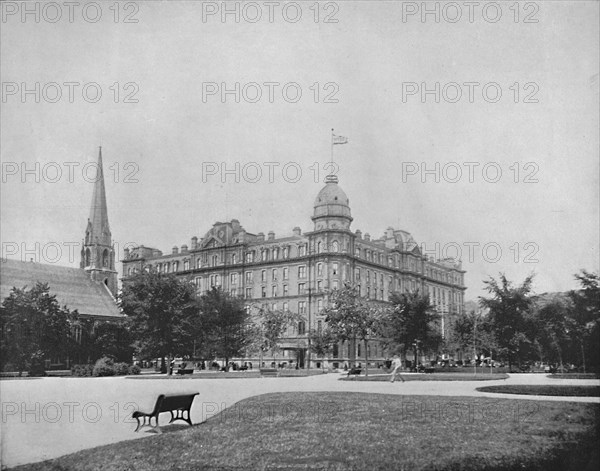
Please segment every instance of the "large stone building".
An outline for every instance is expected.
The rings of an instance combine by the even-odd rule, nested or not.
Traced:
[[[309,355],[307,334],[310,328],[319,328],[326,321],[321,312],[327,301],[327,292],[349,282],[359,287],[362,296],[385,303],[392,292],[418,291],[428,293],[441,318],[442,330],[446,331],[448,318],[462,311],[464,304],[464,272],[460,263],[451,260],[435,261],[423,255],[410,233],[389,227],[381,237],[375,238],[358,230],[352,232],[350,227],[353,220],[347,195],[338,184],[337,176],[326,177],[326,183],[315,199],[312,220],[314,224],[312,231],[304,233],[297,226],[289,236],[277,237],[273,232],[253,234],[246,232],[238,220],[216,223],[202,238],[192,237],[190,245],[174,246],[170,254],[164,254],[159,250],[142,246],[124,252],[123,273],[125,278],[146,266],[152,266],[160,271],[190,278],[202,292],[216,285],[229,293],[246,298],[249,308],[265,305],[273,309],[291,310],[300,314],[304,320],[289,328],[286,337],[281,342],[284,360],[304,366]],[[342,365],[362,356],[361,344],[341,343],[333,352],[332,363]],[[384,360],[384,353],[375,341],[368,356],[376,360]],[[313,356],[309,365],[319,367],[324,360]]]

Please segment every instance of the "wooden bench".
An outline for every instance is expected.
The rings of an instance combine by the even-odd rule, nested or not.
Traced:
[[[272,377],[276,377],[278,376],[278,372],[277,369],[273,368],[260,368],[260,372],[261,376]]]
[[[192,369],[187,369],[179,368],[176,372],[177,375],[182,375],[191,374],[189,375],[193,374],[194,370]]]
[[[182,420],[193,426],[190,417],[190,411],[193,400],[198,393],[184,395],[160,395],[157,400],[152,412],[148,413],[137,411],[133,412],[132,416],[137,422],[136,432],[145,426],[153,427],[158,433],[162,433],[158,423],[159,414],[163,412],[171,412],[171,419],[169,424],[177,420]],[[155,421],[155,425],[152,425],[151,420],[154,416]],[[184,416],[187,411],[187,418]],[[140,418],[143,419],[140,423]]]
[[[352,375],[356,376],[361,374],[361,368],[357,367],[353,367],[348,370],[347,376],[348,378],[351,374]]]

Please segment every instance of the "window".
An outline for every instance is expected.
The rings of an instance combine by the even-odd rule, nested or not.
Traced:
[[[334,252],[338,252],[339,250],[339,243],[335,240],[334,240],[331,245],[331,251]]]
[[[230,281],[232,285],[236,285],[238,282],[238,273],[231,273],[230,277]]]
[[[299,314],[306,314],[306,301],[300,301],[298,304],[298,310]]]
[[[298,286],[298,294],[304,294],[305,286],[306,288],[306,283],[299,283]]]
[[[320,298],[317,302],[317,311],[320,312],[322,311],[323,307],[323,300],[321,299]],[[320,320],[319,322],[321,322]]]
[[[180,262],[176,261],[174,262],[173,263],[173,272],[177,272],[179,269],[179,263]]]
[[[267,287],[263,286],[261,288],[261,297],[265,298],[266,296],[266,288]]]
[[[273,311],[277,311],[278,307],[277,303],[273,303],[271,306],[271,310]]]
[[[156,271],[160,273],[162,270],[162,264],[158,263],[156,266]]]
[[[164,264],[164,268],[163,269],[164,273],[169,273],[170,269],[170,265],[168,262]]]
[[[305,256],[306,254],[306,245],[303,245],[299,246],[299,256]]]
[[[273,260],[277,260],[279,257],[279,248],[273,248]]]
[[[283,268],[283,279],[285,280],[289,279],[288,278],[289,269],[286,267],[287,268]]]
[[[322,263],[318,263],[317,266],[317,276],[322,276],[323,272],[323,265]]]
[[[213,267],[218,265],[218,257],[217,255],[213,255],[212,258],[212,265]]]
[[[360,250],[361,249],[357,248],[355,250],[355,255],[356,257],[360,257]]]
[[[245,293],[245,297],[247,298],[251,298],[252,296],[252,288],[246,288]]]
[[[109,259],[108,250],[104,250],[102,258],[102,263],[103,267],[108,267],[109,263]]]
[[[197,269],[201,268],[201,259],[198,258],[196,261],[196,268],[199,268]]]
[[[283,305],[283,311],[286,312],[289,310],[288,302],[284,302]]]
[[[369,298],[370,298],[370,287],[367,286],[366,291],[366,297]]]
[[[266,270],[262,270],[261,273],[261,282],[263,282],[263,283],[267,281],[267,279]]]
[[[306,266],[299,266],[298,269],[298,278],[305,278],[306,276]]]
[[[264,261],[268,261],[269,259],[269,251],[268,249],[265,249],[261,250],[261,259]]]
[[[335,290],[339,288],[339,281],[337,280],[333,280],[333,289]]]
[[[128,275],[131,275],[132,273],[132,269],[130,266],[127,271]]]
[[[190,266],[190,264],[189,260],[185,260],[183,263],[183,267],[184,271],[185,271],[189,270]]]
[[[236,297],[237,295],[237,290],[234,288],[230,290],[230,294],[232,297]]]
[[[285,284],[283,286],[283,296],[287,296],[288,294],[288,286],[289,285]]]
[[[200,277],[195,277],[194,279],[194,283],[197,288],[200,288],[201,286],[201,282],[202,278]]]
[[[284,259],[290,258],[289,257],[289,248],[284,246],[282,254]]]
[[[273,285],[272,288],[272,297],[277,297],[278,293],[277,295],[277,285]]]
[[[232,264],[236,264],[236,255],[235,253],[231,255],[231,262]]]
[[[304,321],[300,321],[299,323],[298,321],[298,335],[304,335],[306,332],[306,325]]]
[[[370,270],[366,270],[366,280],[368,284],[370,281]]]
[[[272,280],[275,281],[278,279],[278,271],[277,269],[273,269],[272,272]]]
[[[252,271],[249,271],[245,272],[245,279],[246,283],[252,283],[253,279],[253,273]]]
[[[360,281],[361,277],[360,268],[355,268],[355,279],[356,281]]]
[[[220,284],[220,275],[216,274],[212,275],[211,274],[209,279],[211,288],[212,287],[219,286]]]
[[[322,281],[320,280],[318,281],[317,282],[317,292],[321,292],[322,290]]]
[[[317,328],[318,332],[321,332],[322,330],[322,322],[320,319],[317,323]]]
[[[338,273],[338,264],[339,263],[335,262],[333,264],[333,275],[337,275]]]
[[[246,263],[252,263],[254,260],[254,253],[253,251],[251,252],[246,253]]]
[[[384,275],[382,274],[380,274],[380,283],[383,287],[384,279]]]

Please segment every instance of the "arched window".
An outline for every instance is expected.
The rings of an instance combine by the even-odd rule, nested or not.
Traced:
[[[88,247],[85,252],[85,267],[90,266],[91,262],[91,253]]]
[[[103,252],[102,257],[102,266],[106,268],[109,264],[109,256],[108,251],[106,248]]]
[[[232,264],[236,264],[236,254],[234,254],[236,253],[232,254],[231,258],[231,262]]]
[[[337,240],[334,240],[331,245],[331,251],[334,252],[338,252],[339,250],[339,244]]]
[[[321,253],[322,251],[322,244],[320,240],[317,244],[317,253]]]

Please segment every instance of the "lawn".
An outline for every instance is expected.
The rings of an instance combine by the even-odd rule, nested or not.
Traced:
[[[402,470],[508,470],[571,471],[598,468],[597,440],[600,406],[596,404],[484,398],[388,395],[359,393],[313,393],[300,392],[266,394],[244,400],[197,426],[177,425],[165,427],[162,435],[148,433],[149,437],[86,450],[46,462],[21,466],[18,470],[75,470],[90,471],[199,469],[222,470]],[[167,423],[167,416],[162,416],[161,424]]]
[[[600,377],[597,373],[554,373],[556,374],[547,375],[547,377],[555,379],[599,379]]]
[[[471,381],[494,380],[502,380],[509,377],[507,374],[499,373],[492,374],[488,373],[413,373],[409,374],[402,374],[401,376],[407,381]],[[339,380],[346,381],[373,381],[377,382],[390,381],[390,374],[379,374],[366,376],[362,375],[358,376],[342,376]],[[396,379],[397,382],[402,382],[398,375]]]
[[[600,386],[555,385],[500,385],[498,386],[488,386],[476,388],[478,391],[485,392],[509,394],[528,395],[557,396],[600,397]]]

